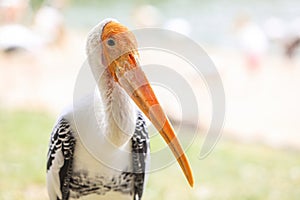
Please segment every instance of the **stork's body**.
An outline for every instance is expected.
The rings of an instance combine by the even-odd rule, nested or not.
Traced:
[[[89,59],[89,63],[96,78],[97,89],[95,93],[81,99],[74,105],[63,113],[58,120],[51,137],[47,166],[47,184],[50,200],[85,199],[141,199],[145,182],[145,172],[150,162],[149,147],[149,140],[145,122],[138,108],[139,107],[158,129],[168,143],[192,185],[192,177],[187,160],[168,122],[164,121],[165,116],[160,108],[150,116],[150,109],[152,105],[157,105],[157,101],[152,90],[143,74],[138,67],[135,43],[131,41],[133,35],[118,37],[115,32],[124,33],[125,28],[112,20],[105,20],[93,29],[88,39],[87,48]],[[126,79],[125,74],[130,66],[139,81],[146,80],[145,84],[131,91],[127,91],[138,84],[132,79],[133,75]],[[101,52],[96,49],[102,44]],[[115,55],[116,51],[121,54]]]
[[[123,106],[133,107],[130,114],[126,108],[126,113],[119,113],[127,119],[119,119],[119,122],[109,122],[111,112],[107,109],[103,110],[105,106],[94,107],[95,101],[101,105],[101,98],[94,96],[94,98],[89,97],[82,99],[80,103],[76,109],[68,109],[63,113],[53,131],[51,141],[47,166],[47,182],[50,199],[70,199],[82,198],[87,199],[132,199],[136,195],[136,199],[140,199],[143,191],[146,166],[142,167],[145,164],[149,165],[149,140],[143,117],[135,108],[130,101],[125,101],[127,105],[124,105],[124,99],[111,96],[115,101],[110,103],[117,104],[122,100]],[[127,127],[132,130],[132,135],[120,148],[111,143],[101,134],[96,133],[118,129],[116,124],[123,123],[127,123],[130,121],[134,122]],[[101,156],[95,157],[81,138],[76,127],[82,127],[86,133],[98,143]],[[136,146],[142,147],[144,152],[143,156],[137,159],[129,152],[141,150]],[[132,162],[142,164],[139,170],[143,173],[134,173]],[[77,120],[73,118],[80,114],[84,120]],[[94,121],[96,120],[100,123],[107,124],[106,126],[100,126]],[[104,162],[109,158],[111,163]],[[107,158],[100,159],[106,154]],[[67,185],[62,187],[63,183]],[[121,108],[120,112],[124,111]]]

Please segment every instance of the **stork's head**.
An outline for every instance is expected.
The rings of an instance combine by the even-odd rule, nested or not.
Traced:
[[[126,92],[140,109],[146,115],[156,128],[167,143],[175,156],[187,179],[191,186],[192,186],[194,182],[193,177],[189,163],[182,148],[168,119],[161,107],[156,97],[150,84],[140,66],[138,60],[139,58],[136,39],[132,32],[130,31],[124,26],[115,20],[111,19],[106,19],[93,29],[88,37],[87,48],[87,52],[89,56],[90,65],[102,65],[111,75],[112,79],[120,85]]]
[[[105,19],[94,28],[89,34],[86,49],[87,47],[87,53],[89,56],[89,60],[91,65],[100,65],[103,67],[108,68],[116,82],[118,82],[117,72],[121,75],[125,72],[128,67],[133,67],[137,66],[138,57],[137,44],[135,37],[132,32],[128,30],[128,28],[124,26],[117,21],[113,19]],[[95,64],[92,62],[98,62]]]

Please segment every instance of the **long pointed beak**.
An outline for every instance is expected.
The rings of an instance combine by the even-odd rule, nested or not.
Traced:
[[[119,83],[133,100],[140,109],[146,115],[156,128],[164,139],[172,151],[178,162],[181,168],[191,187],[193,188],[194,180],[189,162],[175,134],[174,130],[160,105],[152,88],[143,71],[138,65],[136,60],[130,55],[130,65],[134,65],[122,73],[116,73],[117,78]]]

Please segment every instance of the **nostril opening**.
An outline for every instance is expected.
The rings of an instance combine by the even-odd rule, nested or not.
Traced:
[[[131,54],[129,54],[129,59],[132,64],[136,65],[136,61],[134,56]]]

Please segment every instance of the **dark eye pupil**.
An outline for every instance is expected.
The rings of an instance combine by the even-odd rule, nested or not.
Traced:
[[[110,46],[114,46],[115,45],[115,41],[112,39],[108,39],[107,44]]]

